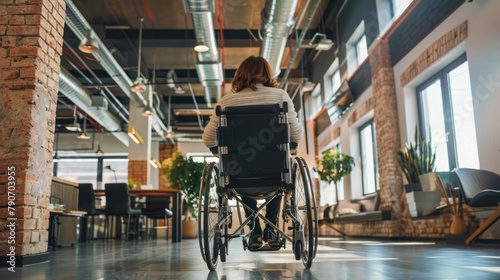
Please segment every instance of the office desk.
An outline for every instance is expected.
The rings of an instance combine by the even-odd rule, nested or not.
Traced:
[[[59,221],[59,217],[81,217],[85,216],[88,212],[81,211],[67,210],[53,209],[49,209],[50,218],[49,225],[49,240],[52,246],[52,250],[55,251],[58,244],[59,230],[59,225],[62,223]],[[74,229],[74,230],[76,234],[76,225]],[[74,243],[72,243],[73,247]],[[57,234],[56,232],[57,229]]]
[[[158,196],[173,197],[173,209],[172,225],[173,229],[172,236],[172,243],[181,242],[182,238],[182,229],[181,216],[182,212],[181,195],[181,191],[177,189],[165,189],[157,190],[159,189],[152,190],[130,189],[129,192],[130,196]],[[95,196],[105,196],[105,190],[94,190]]]

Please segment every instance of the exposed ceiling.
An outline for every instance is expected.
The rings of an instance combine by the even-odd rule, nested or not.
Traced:
[[[58,101],[56,132],[64,132],[66,125],[73,122],[74,105],[77,104],[78,122],[83,127],[83,118],[87,116],[86,128],[88,132],[97,131],[110,131],[125,143],[128,126],[130,99],[145,105],[149,93],[135,94],[128,89],[137,76],[140,26],[139,18],[143,18],[141,58],[141,73],[147,80],[148,87],[153,91],[153,104],[156,111],[154,122],[155,140],[165,140],[164,134],[170,126],[175,131],[177,140],[200,140],[202,131],[200,127],[205,125],[217,99],[217,91],[223,94],[230,91],[230,82],[239,64],[250,55],[258,56],[269,28],[275,33],[280,31],[280,25],[263,26],[263,17],[279,19],[280,13],[269,16],[269,8],[286,5],[295,0],[269,1],[266,7],[266,0],[216,0],[212,1],[194,0],[173,0],[169,1],[153,0],[109,0],[105,1],[89,0],[68,0],[63,53],[61,60],[62,72],[62,84]],[[285,36],[285,47],[280,64],[281,71],[278,80],[282,79],[291,57],[295,56],[285,87],[291,94],[303,79],[308,77],[307,65],[317,51],[310,48],[301,48],[294,50],[304,25],[310,22],[308,31],[303,38],[302,45],[307,44],[316,32],[324,32],[323,19],[330,6],[327,0],[297,0],[292,15],[295,20],[291,27],[292,34]],[[207,15],[212,18],[216,48],[215,52],[219,59],[215,63],[192,49],[208,30],[201,30],[207,22],[206,17],[193,26],[193,18],[200,20],[199,16],[185,11],[200,12],[210,8],[214,12]],[[107,53],[100,49],[96,55],[81,52],[78,48],[81,38],[76,29],[84,34],[85,26],[91,27],[106,49]],[[92,96],[104,96],[108,103],[107,110],[90,106]],[[214,84],[209,75],[216,75],[220,65],[223,78],[215,83],[215,93],[206,89]],[[109,71],[109,59],[113,60],[123,77],[117,78],[117,74]],[[171,99],[171,117],[168,123],[168,99]],[[206,66],[208,72],[199,72]],[[200,77],[200,73],[209,77]],[[297,21],[301,19],[296,30]]]

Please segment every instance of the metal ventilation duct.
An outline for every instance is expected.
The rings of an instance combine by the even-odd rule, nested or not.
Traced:
[[[98,36],[94,36],[99,46],[99,51],[92,54],[100,63],[104,69],[115,82],[128,97],[136,102],[140,106],[145,106],[147,102],[143,95],[131,92],[130,88],[133,83],[123,69],[116,60],[108,49],[102,42]],[[65,23],[81,41],[86,35],[86,31],[92,27],[90,25],[86,20],[82,14],[81,14],[72,0],[66,0],[66,16]],[[153,115],[153,126],[159,135],[164,135],[166,128],[161,119],[157,115]]]
[[[76,106],[85,112],[89,116],[100,124],[105,130],[112,132],[113,135],[125,145],[128,146],[128,137],[126,133],[122,132],[117,132],[122,130],[121,124],[116,117],[107,110],[103,110],[96,107],[92,107],[91,93],[81,85],[81,83],[77,80],[65,69],[61,68],[59,76],[60,76],[59,85],[59,91],[72,101]]]
[[[186,13],[191,13],[197,42],[205,44],[210,49],[206,52],[197,52],[197,62],[196,67],[199,78],[205,89],[205,98],[209,106],[213,99],[216,103],[221,97],[221,86],[223,82],[223,76],[222,65],[220,61],[215,38],[212,16],[213,10],[213,0],[184,0],[184,8]]]
[[[294,0],[281,1],[279,0],[267,0],[264,10],[262,12],[262,22],[264,36],[260,52],[260,56],[264,57],[269,63],[276,78],[280,72],[280,67],[284,51],[286,46],[287,38],[291,33],[295,20],[294,15],[298,1]]]

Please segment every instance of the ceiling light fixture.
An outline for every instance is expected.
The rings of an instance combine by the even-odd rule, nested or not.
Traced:
[[[149,161],[153,166],[153,167],[158,168],[162,168],[162,166],[160,162],[158,161],[153,157],[151,157]]]
[[[169,140],[175,144],[174,139],[175,136],[172,130],[171,123],[170,125],[171,109],[171,95],[170,91],[168,96],[167,113],[167,129],[165,137]]]
[[[90,139],[90,137],[87,133],[86,130],[86,126],[87,116],[85,116],[84,121],[83,128],[83,132],[82,132],[76,137],[79,139],[86,140]]]
[[[325,34],[321,33],[315,33],[315,34],[307,45],[300,45],[301,48],[314,48],[319,51],[325,51],[330,49],[334,44],[332,40],[328,39],[327,38]],[[315,39],[319,37],[320,38],[321,38],[318,43],[314,43]]]
[[[139,36],[139,41],[138,58],[137,73],[137,77],[133,84],[131,88],[132,91],[136,93],[142,93],[146,91],[146,87],[142,78],[141,77],[141,70],[140,72],[141,64],[142,43],[142,32],[143,18],[138,18],[139,23],[140,21]]]
[[[73,123],[68,125],[65,127],[67,130],[75,132],[78,131],[78,132],[81,131],[79,123],[77,123],[77,116],[76,111],[77,113],[77,108],[78,107],[74,106],[74,111],[73,113],[74,121]]]
[[[147,104],[142,113],[142,116],[147,117],[153,116],[155,112],[154,111],[153,106],[153,102],[152,97],[154,85],[155,81],[156,81],[155,76],[156,76],[155,71],[156,73],[156,56],[154,56],[154,63],[153,76],[153,80],[152,78],[153,84],[151,85],[150,86],[148,92],[148,97],[146,101]]]
[[[137,144],[143,144],[144,142],[144,141],[140,135],[134,128],[135,127],[130,127],[128,130],[128,136]]]
[[[79,50],[85,53],[92,54],[98,52],[99,48],[98,42],[93,38],[93,30],[91,29],[87,29],[86,33],[86,37],[82,40],[79,46]]]
[[[154,114],[154,112],[151,106],[148,104],[144,109],[142,113],[142,116],[149,117],[149,116],[153,116]]]
[[[102,140],[102,131],[101,129],[100,137],[99,141],[98,148],[95,153],[96,153],[96,155],[100,156],[104,155],[104,153],[101,149],[101,145],[100,147]]]
[[[203,43],[199,42],[194,48],[195,51],[199,53],[201,53],[209,51],[209,47]]]
[[[169,139],[171,139],[175,137],[175,135],[173,131],[172,130],[171,126],[169,126],[168,125],[167,130],[165,137]]]
[[[175,93],[178,94],[185,94],[185,90],[181,87],[183,86],[177,86],[175,89]]]

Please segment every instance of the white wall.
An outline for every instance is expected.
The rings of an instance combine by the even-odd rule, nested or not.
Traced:
[[[178,151],[179,151],[185,156],[189,153],[209,154],[211,154],[208,148],[201,142],[178,142]]]
[[[469,67],[473,97],[480,168],[500,173],[500,126],[497,122],[500,118],[500,28],[498,28],[500,21],[498,14],[500,10],[500,1],[494,0],[476,0],[471,3],[465,3],[451,15],[439,26],[434,30],[394,67],[398,105],[402,146],[407,140],[408,134],[414,130],[417,118],[415,87],[461,54],[466,52]],[[400,75],[424,50],[446,33],[464,21],[468,21],[468,37],[465,42],[434,64],[408,84],[405,88],[401,88]]]

